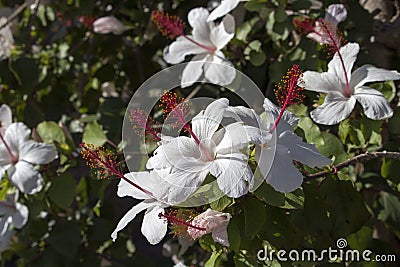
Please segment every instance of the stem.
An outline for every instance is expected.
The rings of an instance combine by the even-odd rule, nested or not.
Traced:
[[[351,92],[350,88],[349,83],[347,72],[345,68],[344,61],[340,52],[340,51],[339,47],[334,38],[332,35],[332,34],[322,19],[319,20],[319,21],[329,36],[330,40],[331,39],[333,46],[339,57],[344,73],[346,85],[346,90],[345,94],[346,97],[350,97],[351,96]]]
[[[163,217],[167,219],[169,221],[175,222],[175,223],[187,226],[188,227],[196,229],[202,231],[206,231],[206,228],[198,227],[200,226],[192,225],[192,224],[188,222],[177,218],[173,216],[167,214],[159,213],[159,217]]]
[[[115,175],[124,180],[136,188],[148,195],[154,198],[154,195],[149,191],[145,189],[133,182],[127,178],[120,172],[117,170],[110,164],[102,159],[95,153],[83,146],[82,148],[86,150],[89,153],[96,159],[104,165],[107,169],[111,171],[111,173]]]
[[[332,170],[323,171],[311,174],[306,175],[304,179],[304,182],[312,180],[318,178],[323,177],[329,174],[333,174],[342,169],[349,166],[354,164],[357,162],[365,162],[373,159],[382,158],[389,158],[393,159],[400,160],[400,152],[390,152],[384,151],[382,152],[366,152],[362,154],[358,155],[343,162],[333,166]]]
[[[24,9],[28,6],[26,2],[25,2],[17,8],[8,18],[7,16],[7,20],[5,24],[4,22],[4,24],[0,26],[0,30],[7,26],[7,25],[12,22],[11,21],[15,19]]]
[[[0,132],[0,138],[3,143],[4,144],[9,155],[10,156],[13,163],[14,164],[16,164],[18,162],[18,158],[16,157],[15,156],[12,152],[10,148],[6,142],[2,134]]]

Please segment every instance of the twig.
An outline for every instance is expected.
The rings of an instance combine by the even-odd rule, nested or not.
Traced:
[[[357,162],[365,162],[373,159],[382,158],[389,158],[393,159],[400,160],[400,152],[390,152],[385,151],[381,152],[367,152],[356,156],[343,162],[336,165],[332,166],[332,170],[323,171],[311,174],[305,175],[304,182],[314,179],[326,176],[328,174],[337,173],[337,171],[354,164]]]
[[[8,17],[7,18],[6,22],[4,24],[0,25],[0,30],[7,26],[12,21],[24,10],[27,6],[26,2],[25,2],[21,5]]]

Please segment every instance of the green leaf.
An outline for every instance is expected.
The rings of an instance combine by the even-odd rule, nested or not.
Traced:
[[[384,82],[372,84],[369,86],[371,87],[378,90],[378,91],[382,92],[382,93],[386,99],[390,102],[393,100],[396,94],[396,87],[393,81],[386,81],[388,82]]]
[[[370,245],[372,241],[372,236],[373,232],[372,228],[371,228],[367,226],[363,226],[360,230],[355,233],[349,235],[346,239],[350,248],[355,249],[359,251],[366,250]]]
[[[211,203],[210,204],[211,209],[218,211],[222,211],[226,208],[233,203],[234,203],[233,199],[228,197],[228,196],[225,195],[223,196],[217,200]]]
[[[104,134],[103,127],[96,122],[94,121],[89,123],[88,123],[84,131],[83,136],[83,142],[88,144],[92,144],[95,146],[102,146],[107,140],[107,136]]]
[[[285,193],[285,204],[280,208],[289,209],[300,209],[304,207],[304,203],[305,199],[303,190],[300,188],[299,188],[294,191],[289,193]]]
[[[263,65],[265,63],[266,59],[266,54],[265,56],[264,52],[259,52],[251,51],[250,54],[250,60],[251,64],[252,64],[257,67]]]
[[[268,0],[253,0],[255,1],[250,1],[245,3],[244,7],[249,11],[253,12],[254,11],[259,11],[263,8],[266,7]]]
[[[243,204],[245,220],[245,232],[246,238],[250,239],[250,240],[254,238],[256,234],[260,231],[264,224],[266,220],[265,212],[265,208],[264,203],[255,198],[248,198]]]
[[[71,205],[74,199],[77,183],[71,175],[67,173],[63,173],[57,177],[53,178],[48,193],[49,198],[58,206],[61,208],[66,209]]]
[[[227,228],[228,236],[230,247],[233,251],[238,252],[240,248],[242,238],[241,237],[241,227],[243,224],[243,217],[241,213],[240,215],[234,216],[230,220]]]
[[[47,241],[50,246],[67,260],[71,261],[75,259],[77,254],[81,238],[80,237],[80,227],[76,222],[72,221],[67,221],[63,222],[59,220],[50,233],[50,235]]]
[[[323,132],[322,135],[324,142],[325,145],[321,146],[317,146],[317,148],[321,153],[322,154],[328,157],[335,156],[335,161],[334,163],[342,162],[347,159],[347,155],[345,151],[344,150],[343,146],[339,139],[334,135],[330,133],[326,132]]]
[[[58,124],[52,121],[44,121],[39,124],[36,128],[36,129],[40,137],[43,141],[44,143],[53,144],[54,142],[55,141],[61,144],[65,142],[66,138],[64,133]]]
[[[382,177],[386,178],[396,183],[400,183],[400,165],[398,160],[384,158],[383,161],[383,163],[381,169],[381,173]]]
[[[219,252],[216,251],[212,252],[211,256],[210,257],[204,265],[204,267],[214,267],[218,258],[219,258],[222,252],[222,250],[217,251]]]
[[[282,193],[275,190],[268,184],[264,182],[257,189],[253,194],[259,199],[269,205],[274,206],[284,206],[285,204],[285,195]]]
[[[314,143],[317,147],[321,146],[325,146],[324,137],[323,139],[322,134],[320,130],[316,124],[308,117],[301,117],[299,121],[298,126],[300,128],[304,131],[306,140],[309,143]]]

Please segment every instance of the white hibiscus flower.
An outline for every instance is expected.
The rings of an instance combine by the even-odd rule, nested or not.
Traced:
[[[340,54],[336,53],[328,65],[328,71],[323,73],[312,71],[307,71],[302,75],[303,82],[301,85],[304,89],[327,94],[324,103],[316,109],[311,112],[311,116],[314,121],[321,124],[330,125],[336,124],[348,117],[354,108],[357,100],[363,106],[365,115],[371,119],[377,120],[389,118],[393,115],[393,111],[382,93],[365,85],[366,83],[373,82],[396,80],[400,80],[400,73],[394,70],[390,71],[385,69],[377,68],[371,65],[364,65],[351,73],[353,66],[359,51],[359,45],[356,43],[350,43],[340,48]]]
[[[213,22],[207,22],[209,12],[204,8],[195,8],[190,11],[188,15],[188,21],[193,29],[192,35],[181,35],[171,44],[164,50],[164,57],[165,61],[171,64],[176,64],[184,61],[187,55],[195,55],[185,68],[182,74],[181,86],[186,87],[191,85],[200,78],[203,73],[205,78],[210,82],[221,85],[228,85],[234,80],[236,73],[231,62],[226,60],[224,55],[221,51],[234,36],[235,24],[234,18],[230,15],[226,16],[218,26]]]
[[[251,109],[243,107],[230,107],[225,115],[231,117],[237,117],[248,125],[260,128],[261,139],[252,141],[258,144],[256,148],[256,156],[260,172],[268,184],[269,184],[276,190],[282,192],[291,192],[300,187],[303,181],[303,177],[299,170],[293,164],[293,160],[300,162],[311,167],[322,167],[331,164],[331,160],[320,154],[314,145],[303,142],[302,139],[293,132],[298,120],[293,114],[285,110],[276,127],[277,138],[276,142],[270,142],[269,134],[274,124],[274,121],[268,123]],[[264,102],[265,113],[272,115],[272,120],[277,120],[281,110],[273,104],[267,97]],[[272,165],[267,163],[272,162]]]
[[[224,112],[228,107],[228,99],[220,99],[213,102],[203,111],[193,118],[192,123],[192,137],[181,136],[172,139],[167,143],[163,144],[156,149],[153,156],[148,160],[146,167],[150,169],[161,169],[167,167],[172,167],[171,173],[164,178],[171,184],[175,186],[170,189],[169,197],[175,200],[183,201],[198,189],[209,173],[216,177],[219,188],[228,196],[237,198],[247,193],[253,187],[253,174],[247,163],[248,156],[240,151],[247,147],[250,139],[258,137],[258,132],[240,123],[233,123],[219,130],[218,129],[223,118]]]
[[[145,214],[143,220],[141,230],[143,235],[146,237],[150,244],[156,244],[160,242],[167,233],[167,222],[162,218],[160,218],[159,214],[164,214],[164,208],[168,207],[171,205],[163,201],[168,193],[168,185],[163,178],[163,177],[169,173],[169,169],[165,169],[147,172],[134,172],[126,174],[125,177],[153,194],[153,197],[139,190],[123,179],[119,182],[117,193],[119,197],[123,197],[128,196],[137,199],[143,199],[143,201],[136,205],[127,212],[119,222],[116,228],[111,235],[114,242],[117,237],[117,233],[127,226],[127,224],[135,218],[137,214],[145,210]]]
[[[3,177],[6,171],[10,180],[18,189],[24,193],[31,194],[38,192],[42,189],[43,181],[40,173],[34,169],[34,165],[39,164],[46,164],[52,161],[57,157],[57,153],[54,147],[50,145],[29,140],[29,137],[31,132],[25,124],[21,123],[13,123],[6,129],[4,136],[0,135],[1,139],[0,146],[0,177]]]

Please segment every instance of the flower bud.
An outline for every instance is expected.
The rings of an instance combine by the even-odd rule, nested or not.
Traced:
[[[116,18],[112,16],[107,16],[105,17],[101,17],[97,19],[93,22],[93,28],[94,32],[101,34],[105,34],[112,33],[116,35],[119,35],[129,29],[129,27],[125,25],[120,21]]]

